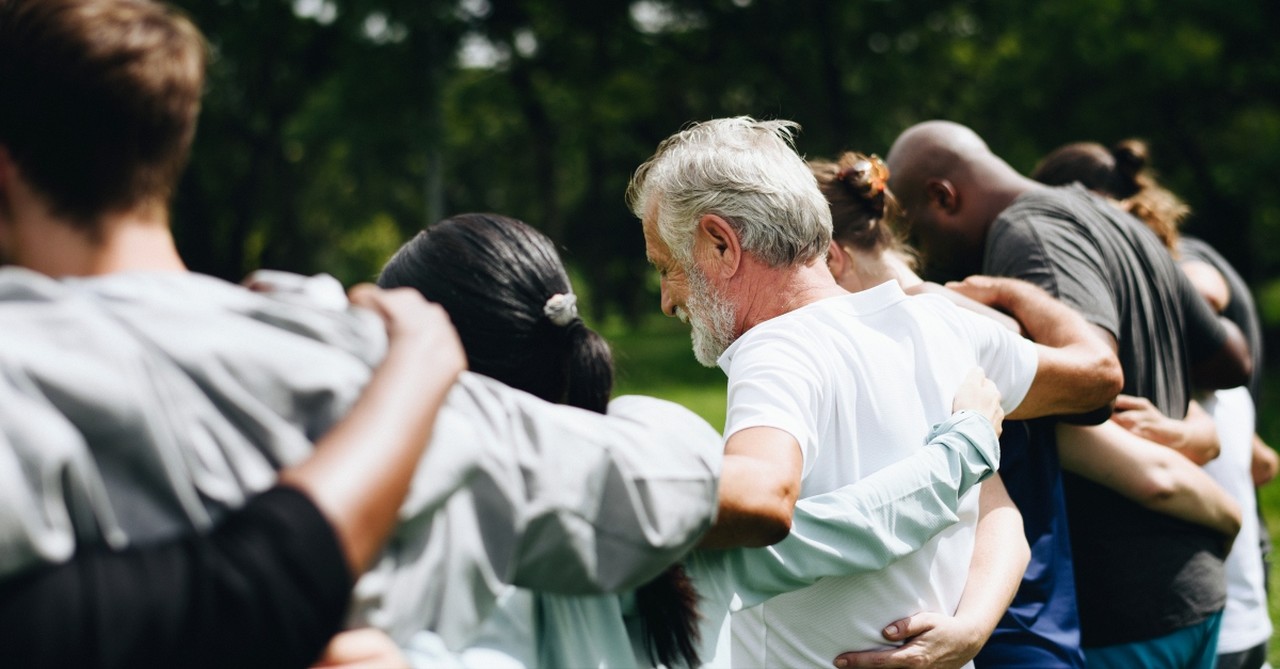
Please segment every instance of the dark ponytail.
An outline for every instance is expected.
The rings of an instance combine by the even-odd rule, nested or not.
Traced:
[[[697,607],[698,595],[682,564],[677,562],[652,581],[638,588],[635,594],[637,609],[641,616],[643,634],[650,660],[657,664],[672,668],[680,666],[697,667],[702,664],[696,647],[700,639]]]
[[[612,394],[613,374],[611,351],[606,341],[595,331],[585,326],[581,319],[576,318],[566,326],[566,335],[569,340],[566,373],[566,386],[563,403],[604,414]]]
[[[385,266],[377,282],[382,287],[412,286],[448,311],[466,351],[470,369],[553,402],[605,413],[611,396],[614,373],[610,349],[604,339],[577,316],[575,298],[565,302],[572,289],[561,261],[550,239],[518,220],[493,214],[465,214],[446,219],[427,228],[403,246]],[[698,638],[696,593],[682,566],[677,563],[635,592],[650,658],[671,667],[700,664],[696,649]]]

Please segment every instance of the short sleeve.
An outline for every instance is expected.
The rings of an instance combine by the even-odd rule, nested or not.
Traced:
[[[978,362],[985,374],[995,385],[1000,392],[1002,408],[1007,413],[1013,411],[1024,399],[1034,380],[1038,365],[1039,357],[1035,344],[991,319],[955,306],[956,317],[951,320],[973,346]]]
[[[1174,273],[1177,286],[1178,296],[1184,318],[1184,329],[1186,336],[1188,354],[1192,364],[1200,362],[1216,354],[1225,345],[1227,334],[1218,317],[1204,299],[1195,289],[1193,283],[1179,270]]]
[[[759,333],[742,342],[734,354],[728,377],[726,424],[724,434],[726,441],[736,432],[755,427],[770,427],[789,433],[800,446],[804,463],[802,476],[807,476],[819,450],[818,440],[811,426],[819,424],[816,413],[821,391],[822,373],[796,340],[773,333]]]
[[[1083,234],[1073,234],[1068,222],[1048,216],[1023,215],[1016,220],[1001,217],[991,226],[984,258],[984,272],[991,275],[1017,278],[1036,284],[1074,309],[1088,321],[1106,330],[1118,339],[1121,324],[1113,298],[1113,290],[1107,280],[1099,249]]]

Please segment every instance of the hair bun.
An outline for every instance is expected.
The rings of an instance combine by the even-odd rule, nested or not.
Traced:
[[[1130,181],[1146,167],[1148,160],[1148,148],[1144,141],[1136,139],[1127,139],[1119,142],[1112,147],[1111,152],[1112,156],[1115,161],[1117,171]]]
[[[845,184],[865,199],[871,200],[882,194],[886,190],[889,173],[887,167],[879,157],[874,155],[866,156],[855,153],[846,153],[841,160],[841,167],[837,175],[837,179]]]

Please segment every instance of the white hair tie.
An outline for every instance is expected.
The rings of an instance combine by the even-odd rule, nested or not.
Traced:
[[[577,298],[573,293],[562,294],[558,293],[551,296],[544,305],[543,311],[547,318],[554,324],[562,327],[567,325],[579,316],[576,306]]]

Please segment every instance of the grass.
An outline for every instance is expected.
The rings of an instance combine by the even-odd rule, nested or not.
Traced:
[[[605,328],[603,333],[613,346],[618,373],[616,394],[645,394],[670,400],[690,408],[719,430],[723,428],[725,416],[725,377],[720,370],[701,367],[692,356],[688,327],[669,318],[655,318],[638,329],[628,329],[617,325]],[[1273,481],[1259,490],[1259,502],[1274,543],[1280,548],[1280,482]],[[1269,444],[1280,447],[1280,415],[1267,410],[1273,402],[1266,402],[1258,411],[1258,434]],[[1272,621],[1280,629],[1280,559],[1272,563],[1269,608]],[[1263,398],[1280,398],[1280,369],[1269,369],[1266,377]],[[1280,643],[1271,645],[1269,663],[1280,668]]]
[[[693,356],[688,326],[666,317],[655,317],[636,329],[624,329],[619,326],[606,327],[602,333],[612,345],[617,370],[615,395],[632,394],[650,395],[679,403],[701,416],[719,431],[723,429],[725,417],[725,376],[721,370],[701,366]]]

